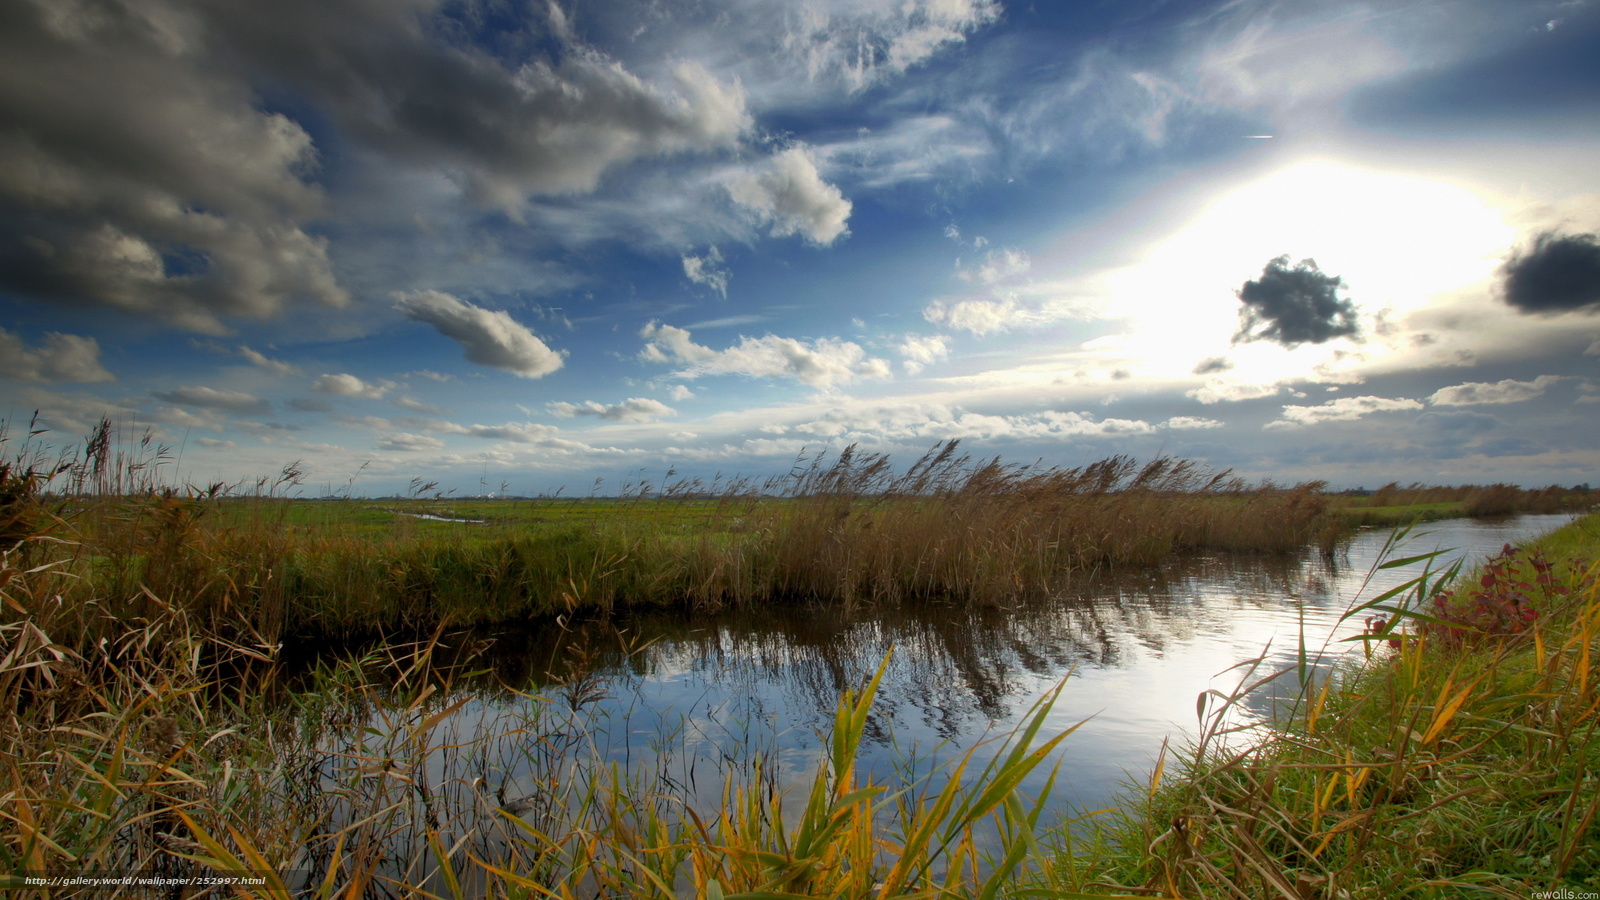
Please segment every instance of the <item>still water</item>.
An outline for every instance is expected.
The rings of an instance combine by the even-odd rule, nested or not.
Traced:
[[[1294,556],[1212,556],[1176,561],[1159,569],[1114,573],[1082,581],[1055,598],[1006,608],[924,604],[850,612],[822,607],[740,610],[713,616],[643,615],[498,638],[491,655],[503,683],[530,685],[544,700],[487,691],[457,713],[454,727],[468,733],[525,714],[533,702],[565,709],[587,745],[620,764],[649,772],[706,805],[715,805],[723,771],[759,752],[786,786],[807,785],[826,749],[825,735],[842,690],[860,686],[893,648],[859,764],[881,783],[895,783],[1015,727],[1045,692],[1068,679],[1045,727],[1047,736],[1083,723],[1062,745],[1054,805],[1060,813],[1104,808],[1124,782],[1146,778],[1165,738],[1179,746],[1198,732],[1197,697],[1210,687],[1229,693],[1239,682],[1238,663],[1265,656],[1257,675],[1295,666],[1302,642],[1324,670],[1362,645],[1341,641],[1362,631],[1360,616],[1340,621],[1350,607],[1418,574],[1416,567],[1374,571],[1389,530],[1361,532],[1330,558],[1311,549]],[[1564,525],[1571,516],[1547,514],[1496,521],[1454,520],[1421,526],[1391,558],[1446,549],[1434,569],[1460,554],[1472,564],[1503,547]],[[1237,709],[1245,719],[1266,720],[1275,701],[1270,687],[1253,695]],[[979,763],[998,748],[990,744],[978,750]],[[499,777],[517,781],[522,773],[503,770]]]

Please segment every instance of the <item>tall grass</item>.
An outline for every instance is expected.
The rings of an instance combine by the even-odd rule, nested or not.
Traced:
[[[757,484],[739,480],[710,487],[694,480],[630,485],[631,495],[582,520],[562,516],[558,501],[527,507],[536,522],[498,518],[485,525],[447,524],[389,515],[390,527],[344,524],[350,502],[324,504],[328,521],[307,522],[300,506],[281,498],[302,476],[297,466],[248,486],[171,487],[158,479],[169,453],[146,439],[133,449],[119,450],[105,421],[82,449],[47,464],[22,462],[38,449],[15,454],[0,507],[22,533],[34,523],[57,543],[31,542],[28,552],[53,564],[43,578],[65,599],[43,624],[57,640],[74,646],[98,640],[104,623],[153,615],[153,599],[182,605],[215,632],[243,641],[390,633],[427,634],[436,628],[511,621],[632,605],[713,608],[744,604],[811,602],[850,605],[933,599],[997,605],[1060,588],[1075,577],[1107,566],[1144,565],[1188,549],[1291,551],[1328,532],[1321,484],[1257,485],[1180,460],[1115,457],[1077,468],[1012,465],[962,454],[954,441],[941,444],[901,472],[881,453],[801,457],[788,475]]]

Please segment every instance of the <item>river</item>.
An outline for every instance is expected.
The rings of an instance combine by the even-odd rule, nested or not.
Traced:
[[[1191,557],[1161,567],[1085,578],[1055,598],[1008,607],[914,604],[849,612],[827,607],[745,609],[716,615],[640,614],[498,637],[487,658],[500,683],[518,686],[517,692],[479,687],[434,737],[439,746],[474,746],[473,763],[441,758],[435,771],[461,785],[477,777],[514,797],[568,751],[595,752],[635,773],[639,784],[684,796],[703,808],[715,808],[725,771],[746,771],[758,755],[768,776],[791,788],[808,784],[826,750],[825,735],[842,689],[859,686],[893,650],[858,762],[879,783],[900,783],[1015,727],[1043,694],[1068,679],[1044,729],[1048,735],[1079,725],[1058,751],[1061,772],[1051,805],[1062,815],[1107,807],[1125,783],[1146,779],[1165,739],[1180,746],[1198,733],[1197,697],[1210,688],[1230,693],[1240,681],[1239,663],[1264,656],[1257,675],[1296,666],[1302,645],[1320,672],[1362,646],[1341,641],[1362,631],[1361,615],[1340,621],[1350,606],[1418,574],[1418,566],[1375,571],[1390,531],[1373,529],[1358,534],[1330,558],[1310,549],[1292,556],[1226,555]],[[1509,544],[1552,530],[1574,517],[1548,514],[1495,521],[1452,520],[1420,526],[1393,557],[1450,550],[1428,564],[1439,569],[1455,554],[1475,563]],[[1258,690],[1232,711],[1243,723],[1265,721],[1294,685]],[[486,736],[533,722],[561,738],[541,742],[537,754]],[[1048,765],[1023,790],[1039,790]],[[980,763],[997,746],[991,742],[976,751]]]

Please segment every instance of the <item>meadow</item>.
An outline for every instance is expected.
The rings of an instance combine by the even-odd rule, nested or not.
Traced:
[[[1590,649],[1600,618],[1593,566],[1600,522],[1594,518],[1444,594],[1433,579],[1350,612],[1377,616],[1371,665],[1319,684],[1309,680],[1295,721],[1245,741],[1210,732],[1101,823],[1047,821],[1044,800],[1018,788],[1071,734],[1043,734],[1049,697],[986,763],[970,755],[900,784],[871,784],[853,766],[878,686],[871,673],[840,699],[824,759],[806,796],[783,796],[762,753],[718,765],[722,802],[697,809],[655,774],[609,765],[580,726],[595,687],[580,664],[516,716],[463,736],[451,724],[475,703],[467,626],[602,614],[631,603],[697,609],[738,604],[993,603],[1058,587],[1097,567],[1146,565],[1179,551],[1277,552],[1336,537],[1342,525],[1320,485],[1255,485],[1181,461],[1114,458],[1073,470],[1007,465],[941,445],[902,472],[876,454],[801,459],[787,476],[760,484],[637,486],[624,498],[466,501],[416,491],[406,499],[295,501],[293,467],[248,489],[177,489],[157,482],[159,451],[90,442],[82,455],[59,461],[22,451],[0,466],[0,872],[258,873],[269,881],[237,895],[522,897],[1435,896],[1472,883],[1506,896],[1530,886],[1597,883],[1595,714]],[[285,646],[363,637],[362,653],[323,655],[307,673],[285,676]],[[1218,721],[1239,695],[1211,697]]]

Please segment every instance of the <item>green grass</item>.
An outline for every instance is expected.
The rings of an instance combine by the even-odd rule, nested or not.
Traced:
[[[1474,895],[1526,898],[1534,890],[1600,889],[1600,779],[1600,678],[1594,670],[1600,634],[1600,516],[1591,515],[1507,559],[1498,559],[1449,588],[1418,581],[1406,605],[1400,593],[1368,600],[1353,615],[1385,614],[1392,621],[1367,638],[1373,652],[1370,662],[1306,690],[1297,717],[1277,729],[1229,734],[1221,714],[1243,694],[1213,697],[1211,727],[1181,758],[1178,774],[1145,791],[1117,823],[1102,830],[1096,878],[1183,897],[1448,897]]]

